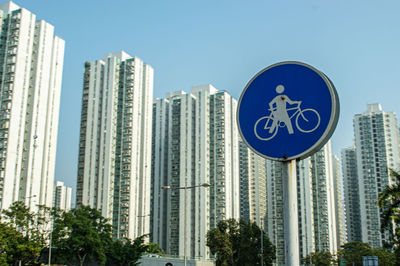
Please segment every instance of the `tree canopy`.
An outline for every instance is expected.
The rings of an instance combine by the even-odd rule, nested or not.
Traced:
[[[230,265],[234,266],[239,265],[244,266],[248,265],[249,266],[261,265],[261,253],[262,256],[264,265],[272,265],[272,261],[275,257],[275,248],[266,235],[254,222],[247,222],[243,220],[238,221],[234,219],[221,220],[217,225],[217,227],[207,232],[207,245],[210,249],[211,253],[216,255],[216,265],[221,266]],[[263,241],[263,248],[261,252],[261,238]]]
[[[146,243],[145,239],[148,235],[141,236],[133,240],[127,239],[112,239],[111,225],[108,220],[104,218],[98,210],[85,206],[73,209],[67,212],[55,209],[40,206],[37,213],[30,212],[23,202],[16,202],[7,210],[2,211],[0,218],[0,265],[15,265],[20,263],[24,265],[39,265],[47,262],[49,254],[49,240],[51,235],[52,243],[52,263],[64,263],[70,265],[85,265],[92,263],[99,265],[136,265],[144,252],[159,253],[164,253],[157,244]],[[53,227],[51,221],[55,220]]]
[[[333,256],[330,252],[324,251],[320,252],[314,252],[308,255],[304,258],[302,259],[302,263],[304,263],[304,265],[313,265],[326,266],[331,265],[336,261],[334,255]]]
[[[23,202],[17,201],[12,204],[8,210],[3,210],[1,214],[0,229],[0,264],[4,265],[8,264],[12,265],[19,262],[23,265],[38,265],[38,259],[42,250],[46,245],[47,233],[45,229],[48,223],[48,220],[44,214],[47,213],[48,209],[40,205],[37,213],[30,212]]]
[[[55,218],[54,228],[52,236],[52,241],[55,248],[52,262],[85,265],[91,262],[101,265],[138,265],[138,261],[144,252],[153,252],[162,253],[162,250],[156,245],[152,243],[145,243],[146,234],[133,240],[127,239],[112,239],[112,227],[108,220],[104,218],[98,210],[85,206],[81,206],[68,212],[63,212]]]
[[[92,259],[103,265],[107,259],[105,254],[107,246],[110,246],[112,240],[111,236],[112,228],[106,219],[102,217],[99,211],[83,205],[82,207],[74,209],[68,212],[63,212],[60,216],[55,219],[54,228],[52,235],[52,243],[56,250],[55,254],[60,261],[72,263],[78,261],[81,266],[88,259]]]
[[[388,243],[384,243],[386,248],[390,248],[393,249],[396,256],[396,265],[400,265],[400,174],[394,170],[390,170],[390,177],[394,180],[393,184],[386,187],[384,189],[379,195],[378,200],[378,204],[380,209],[382,213],[381,224],[382,231],[386,231],[390,234],[391,238]]]
[[[128,266],[139,265],[138,261],[145,252],[156,253],[164,253],[157,245],[150,242],[149,244],[145,244],[145,238],[148,235],[144,235],[139,237],[132,241],[128,239],[118,240],[113,241],[109,250],[106,254],[107,256],[107,260],[106,265],[110,265]]]
[[[383,265],[390,266],[395,265],[395,255],[388,251],[383,249],[373,249],[366,243],[355,241],[348,243],[344,244],[338,252],[338,257],[339,261],[345,262],[347,266],[348,265],[361,266],[363,265],[363,256],[377,256],[379,261],[379,265]]]

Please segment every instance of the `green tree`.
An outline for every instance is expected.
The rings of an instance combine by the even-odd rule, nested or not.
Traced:
[[[261,265],[261,254],[263,255],[263,261],[264,265],[272,265],[272,261],[275,257],[275,248],[269,240],[264,231],[262,231],[255,223],[242,220],[238,221],[234,219],[221,220],[217,225],[217,227],[207,232],[207,245],[210,249],[211,253],[216,255],[216,264],[221,266],[230,265],[234,266],[239,265],[244,266],[257,265]],[[263,252],[261,253],[261,234],[262,234],[263,244]]]
[[[315,265],[320,266],[331,265],[336,261],[333,255],[329,252],[324,251],[322,252],[315,252],[311,253],[301,260],[306,265]]]
[[[107,253],[107,260],[106,265],[113,265],[128,266],[139,265],[138,261],[145,252],[157,253],[161,254],[164,253],[162,249],[159,248],[157,244],[151,243],[145,244],[145,238],[148,235],[144,235],[139,237],[132,241],[130,239],[116,240],[113,241]]]
[[[346,265],[363,266],[363,256],[378,256],[379,264],[389,266],[395,265],[395,255],[388,251],[383,249],[375,249],[371,248],[368,244],[361,242],[354,241],[356,242],[345,243],[342,247],[338,252],[338,257],[339,261],[345,261]]]
[[[64,212],[55,218],[54,229],[52,235],[52,242],[54,247],[56,247],[53,257],[54,261],[72,264],[77,262],[82,266],[87,260],[92,260],[101,265],[104,265],[106,261],[106,249],[111,246],[112,241],[111,226],[107,219],[103,218],[98,210],[85,206],[81,206],[81,207],[73,209],[68,212]]]
[[[147,245],[147,248],[146,252],[148,253],[165,254],[165,251],[156,243],[149,242]]]
[[[391,221],[393,220],[398,223],[400,219],[400,174],[392,170],[390,172],[391,179],[392,178],[395,180],[394,184],[386,187],[384,189],[379,195],[378,200],[378,204],[380,208],[383,212],[382,219],[382,228],[386,228],[391,225]]]
[[[392,185],[385,187],[383,191],[379,195],[378,200],[378,204],[380,209],[382,213],[381,220],[381,229],[391,234],[391,242],[385,243],[385,247],[393,249],[395,254],[396,260],[396,265],[400,265],[400,174],[392,169],[390,172],[391,178],[395,181]]]
[[[19,201],[13,203],[8,210],[3,210],[1,215],[0,236],[0,258],[7,261],[7,263],[12,264],[19,262],[24,265],[36,265],[42,249],[45,247],[47,235],[45,230],[48,222],[47,208],[39,206],[39,211],[36,213],[30,212],[23,202]]]
[[[24,245],[25,240],[21,233],[19,232],[13,227],[5,223],[0,223],[0,265],[12,264],[18,261],[21,257],[22,253],[26,253],[26,245]]]
[[[353,265],[353,262],[355,266],[361,265],[362,266],[362,257],[365,256],[370,256],[372,255],[372,251],[371,247],[367,244],[362,242],[355,241],[353,242],[347,243],[342,246],[342,247],[338,252],[338,258],[345,261],[347,266],[348,265]]]
[[[231,240],[232,236],[238,234],[238,226],[236,220],[230,219],[231,220],[221,221],[217,224],[217,228],[215,228],[207,232],[207,245],[210,249],[211,253],[216,255],[216,265],[219,266],[233,265],[234,261],[233,260],[233,244]]]
[[[379,265],[384,265],[389,266],[396,265],[396,258],[395,254],[394,254],[389,251],[385,249],[380,249],[380,248],[378,249],[374,249],[372,250],[372,254],[373,256],[377,256],[379,260]]]

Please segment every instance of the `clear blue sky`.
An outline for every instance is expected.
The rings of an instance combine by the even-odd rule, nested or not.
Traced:
[[[280,61],[293,60],[305,62],[323,71],[335,83],[341,103],[341,113],[338,127],[332,138],[333,152],[338,154],[342,148],[351,145],[353,137],[352,119],[354,114],[364,112],[368,103],[380,102],[386,111],[394,111],[400,116],[400,15],[400,1],[355,0],[351,1],[307,0],[303,1],[219,0],[183,1],[168,0],[117,0],[113,1],[91,0],[16,0],[15,2],[55,26],[56,34],[66,41],[65,57],[57,152],[56,179],[64,181],[67,185],[75,187],[77,162],[83,66],[84,62],[102,58],[107,53],[122,50],[139,57],[155,69],[154,97],[165,97],[166,92],[181,90],[189,91],[191,86],[210,83],[220,90],[226,90],[238,99],[244,87],[254,74],[267,66]]]

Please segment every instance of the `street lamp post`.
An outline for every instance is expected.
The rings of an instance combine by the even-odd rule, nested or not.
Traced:
[[[186,209],[187,193],[187,189],[192,189],[198,187],[203,187],[207,188],[211,186],[210,185],[209,183],[204,183],[200,185],[188,186],[187,187],[186,182],[184,187],[178,187],[164,186],[160,187],[164,190],[176,190],[183,189],[184,191],[184,266],[188,265],[187,264],[186,251],[186,226],[187,228],[186,221]]]

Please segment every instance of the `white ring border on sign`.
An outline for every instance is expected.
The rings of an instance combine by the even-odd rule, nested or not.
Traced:
[[[242,92],[238,102],[236,115],[236,119],[237,125],[240,135],[242,139],[249,148],[257,154],[264,158],[277,161],[283,161],[298,160],[306,158],[310,156],[321,149],[329,140],[333,133],[336,128],[339,119],[340,109],[340,105],[338,95],[336,90],[333,84],[329,78],[325,74],[314,67],[305,63],[297,61],[284,61],[276,63],[265,68],[256,74],[247,84],[245,88]],[[332,102],[331,110],[332,110],[330,119],[328,125],[320,138],[310,148],[303,152],[294,156],[278,158],[279,157],[270,157],[263,154],[258,151],[250,145],[244,137],[240,126],[240,122],[239,111],[241,104],[242,99],[246,91],[252,82],[260,75],[266,71],[277,66],[282,65],[286,65],[289,64],[294,64],[303,66],[312,70],[316,73],[323,79],[329,90]]]

